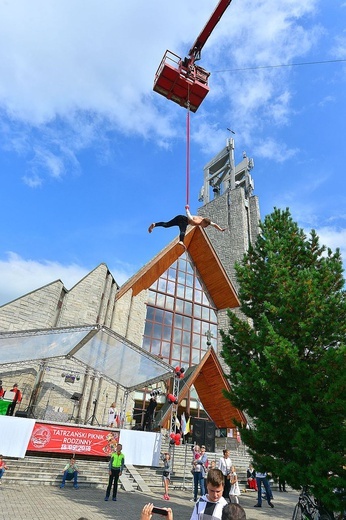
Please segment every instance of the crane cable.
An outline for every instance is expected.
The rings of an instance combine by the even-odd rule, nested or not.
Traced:
[[[190,94],[190,89],[188,85],[187,113],[186,122],[186,205],[189,206],[190,192],[190,98],[189,100]]]

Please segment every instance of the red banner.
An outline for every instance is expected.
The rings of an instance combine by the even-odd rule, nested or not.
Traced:
[[[31,438],[27,447],[27,451],[53,452],[58,453],[75,453],[102,456],[107,456],[114,451],[116,446],[119,441],[119,432],[88,428],[54,425],[50,424],[36,423]]]

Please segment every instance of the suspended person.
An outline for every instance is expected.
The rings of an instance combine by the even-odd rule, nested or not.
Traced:
[[[184,242],[186,231],[188,225],[194,226],[198,226],[204,228],[211,226],[220,231],[224,231],[228,228],[222,228],[217,224],[213,222],[207,217],[196,216],[192,216],[189,210],[189,206],[187,204],[185,207],[186,211],[186,215],[178,215],[171,220],[167,222],[161,222],[153,223],[149,226],[148,231],[150,233],[153,231],[154,227],[163,227],[167,228],[175,226],[179,227],[180,232],[179,237],[179,244],[186,249]]]

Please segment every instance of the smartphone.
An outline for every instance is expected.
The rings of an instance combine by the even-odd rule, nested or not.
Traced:
[[[153,513],[159,514],[164,516],[168,516],[168,511],[165,509],[157,507],[153,507],[152,512]]]

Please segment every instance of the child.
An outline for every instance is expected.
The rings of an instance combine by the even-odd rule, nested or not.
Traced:
[[[164,453],[162,458],[163,462],[163,471],[162,476],[163,480],[163,484],[165,487],[165,493],[162,497],[166,500],[169,500],[168,491],[168,487],[171,479],[171,475],[172,467],[171,458],[170,454],[168,452]]]
[[[63,473],[62,484],[61,482],[60,488],[64,488],[66,480],[73,480],[74,481],[73,486],[76,490],[77,489],[79,488],[77,480],[79,471],[74,457],[72,457],[69,463],[65,465],[64,469],[62,473]]]
[[[4,475],[5,471],[9,469],[4,460],[3,459],[3,455],[0,455],[0,486],[2,482],[1,480],[3,475]]]
[[[168,494],[168,487],[170,482],[171,464],[171,459],[170,455],[167,451],[163,456],[162,459],[164,463],[163,475],[163,479],[165,491],[164,497],[162,497],[166,500],[169,500],[170,498]]]
[[[231,504],[232,503],[234,503],[238,504],[239,503],[238,496],[241,494],[239,486],[238,479],[235,466],[233,464],[231,468],[230,479],[231,487],[229,495]]]

